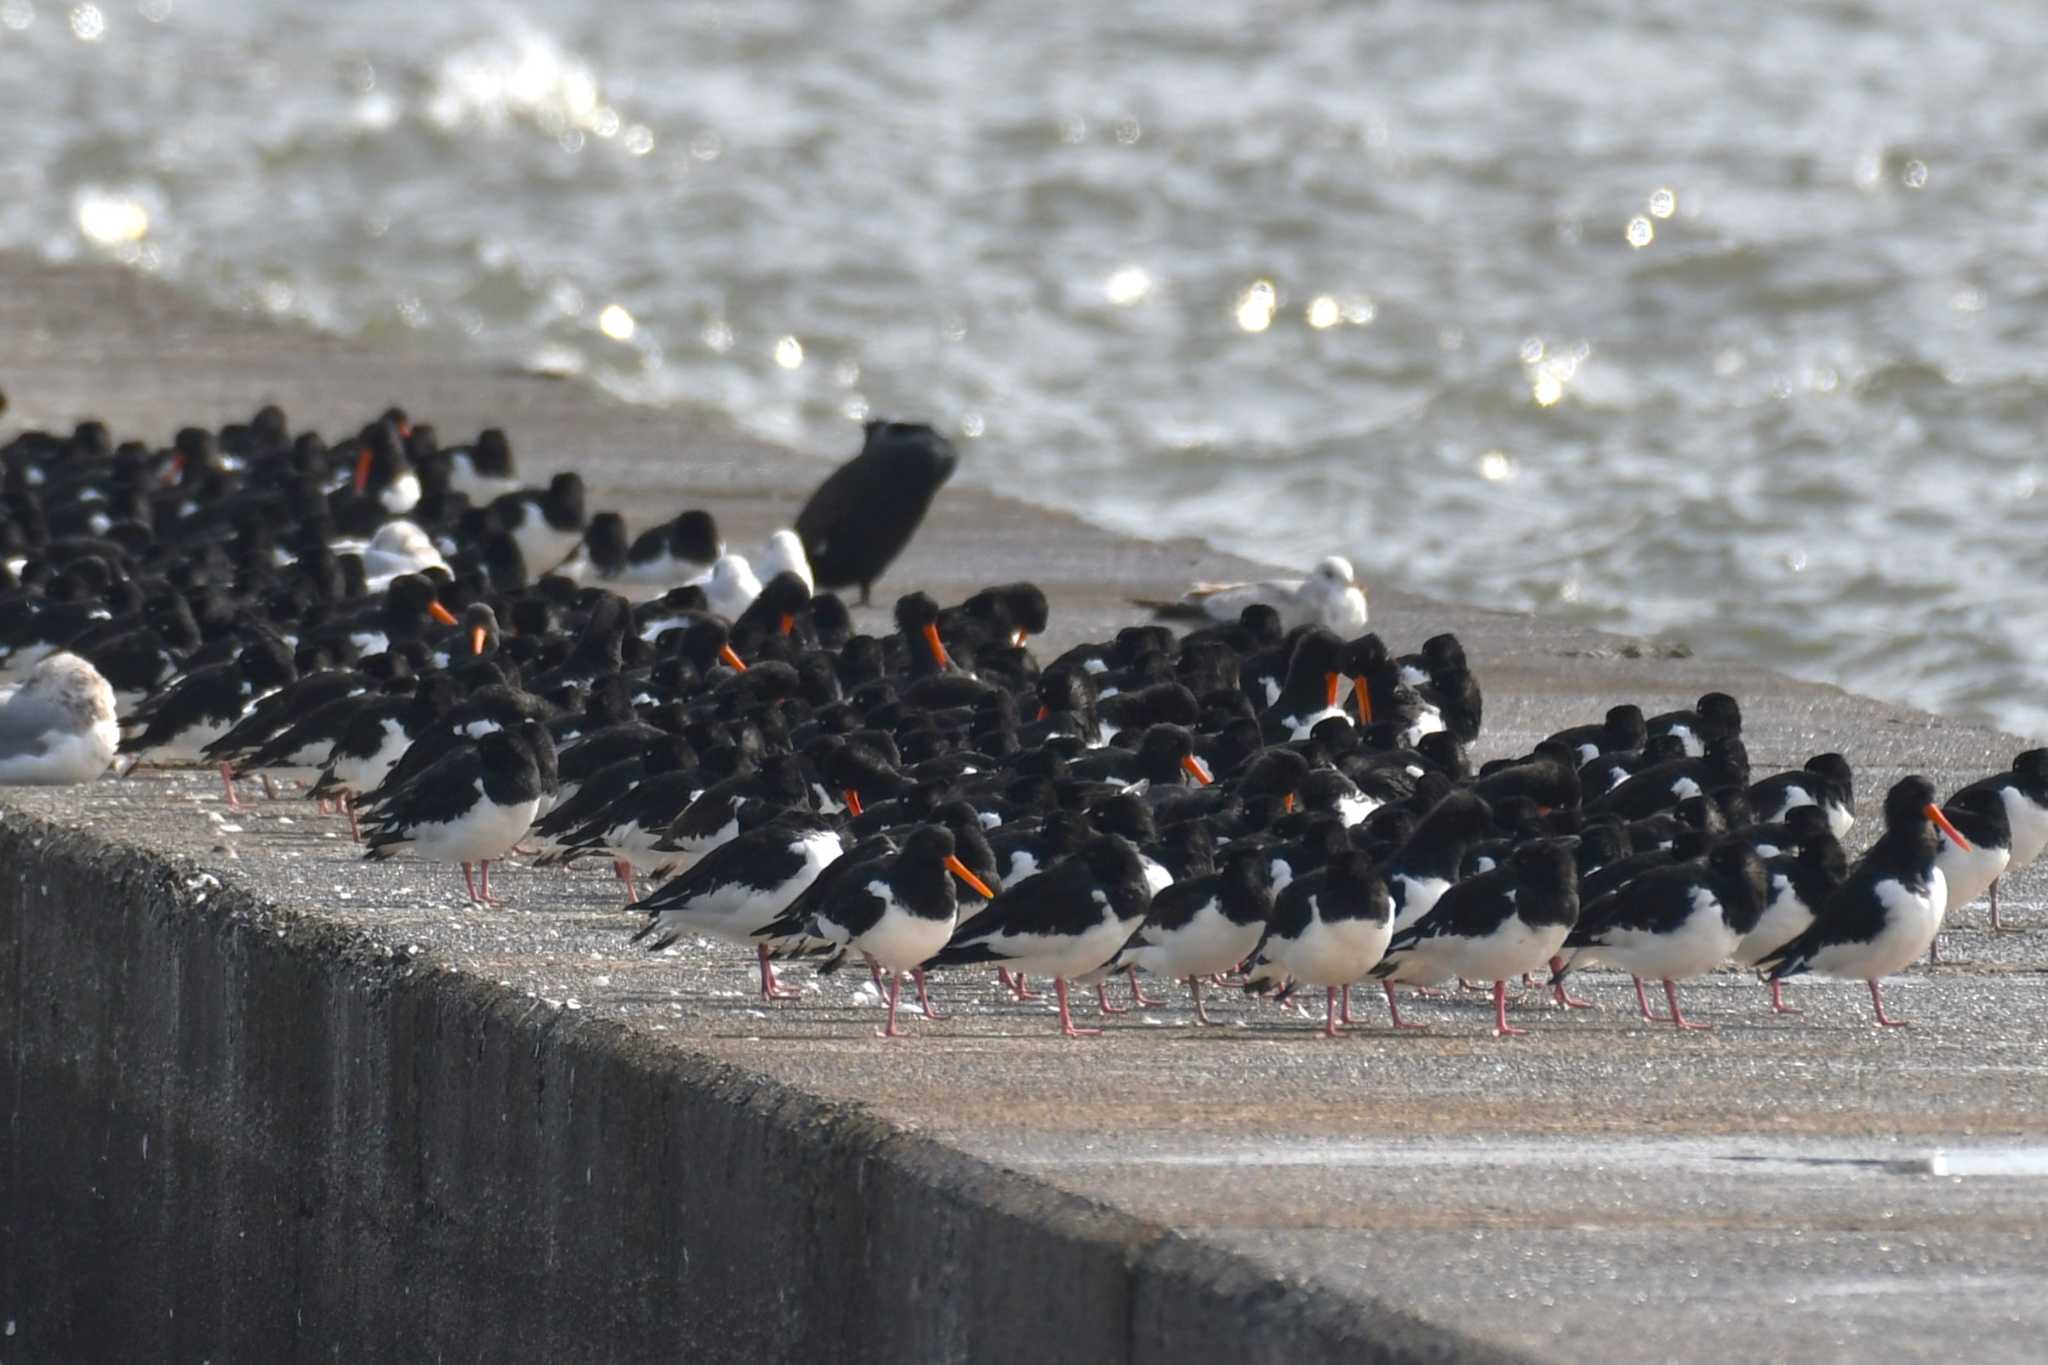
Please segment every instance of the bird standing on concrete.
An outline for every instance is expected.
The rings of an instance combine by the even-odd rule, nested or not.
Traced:
[[[110,764],[120,738],[112,688],[91,664],[69,652],[57,652],[40,661],[21,684],[0,690],[0,785],[65,785],[89,782],[100,776]]]
[[[862,452],[829,476],[812,494],[793,524],[820,589],[860,586],[860,605],[870,603],[872,586],[914,535],[936,494],[957,467],[958,455],[951,442],[924,424],[876,421],[868,423]]]

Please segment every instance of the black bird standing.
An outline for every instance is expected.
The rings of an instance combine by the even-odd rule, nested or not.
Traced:
[[[951,477],[959,458],[951,442],[923,423],[868,422],[862,452],[833,473],[815,490],[794,522],[819,589],[859,586],[861,606],[870,603],[872,585],[914,535],[939,488]]]

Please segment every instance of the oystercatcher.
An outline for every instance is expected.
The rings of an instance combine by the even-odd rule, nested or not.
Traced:
[[[2006,807],[2011,837],[2009,870],[2021,870],[2031,865],[2048,847],[2048,749],[2031,749],[2016,755],[2009,771],[1972,782],[1956,795],[1975,790],[1996,790]],[[1992,929],[2002,930],[1997,884],[1995,880],[1989,890]]]
[[[1853,772],[1846,758],[1838,753],[1825,753],[1809,758],[1799,771],[1773,775],[1750,785],[1747,795],[1757,821],[1767,823],[1782,821],[1792,809],[1805,805],[1818,806],[1825,813],[1829,830],[1839,841],[1854,823],[1854,797]]]
[[[552,741],[543,725],[529,719],[510,729],[496,730],[449,750],[397,790],[365,822],[366,857],[379,861],[407,849],[430,861],[461,863],[469,899],[476,904],[500,904],[490,891],[488,865],[508,854],[532,826],[544,794],[542,747],[552,756]]]
[[[1731,956],[1740,965],[1752,968],[1813,925],[1818,907],[1847,877],[1848,861],[1839,841],[1823,829],[1794,855],[1783,854],[1765,859],[1765,868],[1769,886],[1765,910],[1755,926],[1742,939]],[[1783,980],[1774,978],[1768,983],[1774,1013],[1801,1013],[1782,1001]]]
[[[1742,714],[1737,700],[1725,693],[1713,692],[1701,696],[1692,710],[1675,711],[1650,718],[1646,723],[1646,732],[1651,738],[1666,733],[1677,736],[1684,746],[1688,757],[1699,758],[1706,754],[1708,744],[1714,740],[1740,737],[1742,727]]]
[[[1553,972],[1553,981],[1561,985],[1568,970],[1598,962],[1618,967],[1635,977],[1639,1008],[1645,1021],[1663,1022],[1649,1010],[1642,986],[1644,978],[1662,980],[1670,1007],[1669,1021],[1679,1030],[1710,1029],[1713,1025],[1685,1020],[1679,1006],[1676,982],[1706,972],[1730,958],[1763,916],[1768,888],[1765,869],[1752,848],[1740,839],[1724,838],[1712,846],[1705,858],[1645,872],[1617,890],[1585,906],[1563,949],[1563,961]]]
[[[1019,975],[1048,974],[1054,977],[1062,1032],[1069,1037],[1091,1036],[1101,1030],[1077,1028],[1070,1020],[1067,981],[1105,965],[1143,921],[1152,898],[1137,848],[1118,835],[1095,835],[1064,861],[1017,884],[1008,884],[980,914],[958,928],[951,941],[925,964],[930,967],[993,963]]]
[[[766,1000],[797,998],[802,992],[777,982],[766,944],[756,942],[755,936],[811,885],[844,851],[841,836],[826,820],[805,812],[788,811],[766,824],[740,834],[717,847],[638,903],[650,919],[630,940],[636,943],[649,939],[648,951],[664,950],[687,933],[707,934],[756,950],[762,998]]]
[[[1885,832],[1854,866],[1845,881],[1821,903],[1812,926],[1758,962],[1773,981],[1807,972],[1867,982],[1878,1024],[1888,1027],[1903,1026],[1909,1021],[1889,1019],[1882,1005],[1879,980],[1908,967],[1930,948],[1946,911],[1948,885],[1937,863],[1942,834],[1965,848],[1968,842],[1934,803],[1935,789],[1926,778],[1914,774],[1893,785],[1884,802]]]
[[[906,835],[898,852],[867,876],[838,883],[812,910],[811,933],[862,955],[890,975],[889,1014],[882,1037],[898,1037],[895,1022],[903,972],[917,972],[921,978],[924,963],[945,946],[955,930],[959,910],[954,879],[991,902],[996,892],[957,857],[953,832],[940,825],[917,825]]]
[[[1392,904],[1387,885],[1364,853],[1347,847],[1330,855],[1321,868],[1294,877],[1276,897],[1267,930],[1249,959],[1254,969],[1262,962],[1276,968],[1294,983],[1324,987],[1326,995],[1326,1022],[1323,1037],[1338,1038],[1339,991],[1348,992],[1383,956],[1392,933]],[[1254,971],[1253,986],[1268,978]]]
[[[1565,837],[1529,841],[1518,846],[1504,865],[1449,887],[1428,910],[1391,936],[1385,956],[1371,971],[1387,985],[1391,1011],[1393,982],[1428,985],[1456,978],[1492,982],[1496,1038],[1527,1032],[1506,1022],[1506,982],[1553,962],[1578,918],[1576,839]],[[1396,1027],[1423,1027],[1402,1022],[1397,1011],[1392,1014]]]
[[[1274,903],[1270,849],[1254,841],[1242,841],[1225,855],[1217,872],[1176,882],[1154,895],[1143,924],[1122,949],[1116,962],[1162,977],[1187,981],[1199,1025],[1213,1024],[1202,1007],[1201,978],[1234,970],[1257,946],[1266,929]]]

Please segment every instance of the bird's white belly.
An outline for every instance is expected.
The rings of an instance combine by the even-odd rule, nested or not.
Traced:
[[[0,785],[68,785],[89,782],[100,776],[112,761],[119,737],[118,728],[112,720],[96,722],[89,730],[63,736],[39,754],[18,754],[0,762]]]
[[[1740,944],[1740,937],[1728,925],[1717,900],[1704,887],[1693,891],[1693,911],[1676,932],[1663,934],[1627,929],[1610,932],[1604,945],[1597,950],[1601,960],[1641,977],[1677,979],[1705,973],[1729,958]]]
[[[1993,881],[2003,874],[2011,859],[2010,850],[1977,845],[1965,853],[1943,833],[1937,864],[1947,883],[1948,892],[1944,913],[1962,909],[1984,895]]]
[[[451,821],[411,826],[410,841],[416,853],[427,860],[445,862],[474,862],[501,859],[530,829],[538,811],[538,798],[501,807],[482,796],[479,782],[479,799],[472,808]]]
[[[1946,909],[1946,882],[1938,865],[1930,875],[1930,885],[1926,895],[1915,894],[1895,880],[1878,883],[1876,890],[1887,911],[1885,925],[1873,941],[1831,945],[1812,955],[1810,970],[1819,975],[1870,981],[1904,970],[1926,954],[1940,928]]]
[[[1313,986],[1340,986],[1357,981],[1383,957],[1392,933],[1391,921],[1350,919],[1327,922],[1318,915],[1312,920],[1306,932],[1278,955],[1281,964],[1298,980]]]
[[[1753,965],[1810,927],[1814,920],[1814,910],[1798,898],[1789,880],[1780,874],[1773,874],[1769,903],[1756,926],[1739,942],[1732,956],[1743,965]]]
[[[1230,921],[1213,901],[1198,911],[1185,926],[1159,934],[1159,941],[1135,949],[1126,957],[1138,968],[1154,974],[1173,978],[1215,974],[1232,969],[1254,949],[1265,927],[1257,922],[1241,926]],[[1147,930],[1148,937],[1160,931]]]

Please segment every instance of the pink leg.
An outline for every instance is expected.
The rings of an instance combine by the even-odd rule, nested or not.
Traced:
[[[1096,987],[1099,1009],[1104,1015],[1119,1015],[1129,1012],[1127,1007],[1111,1006],[1106,993],[1106,983],[1098,982]]]
[[[1995,878],[1989,887],[1989,898],[1990,926],[1994,932],[2003,932],[2005,927],[2002,923],[1998,892],[1999,888],[1999,881]]]
[[[926,1019],[930,1021],[937,1021],[943,1018],[935,1009],[931,1003],[928,994],[927,976],[924,969],[913,969],[912,974],[916,987],[919,1006]]]
[[[469,899],[473,904],[482,903],[481,898],[478,894],[475,884],[472,864],[464,861],[461,865],[465,881],[465,885]]]
[[[1648,1005],[1643,982],[1641,978],[1633,978],[1641,1016],[1646,1022],[1667,1022],[1665,1016],[1660,1016],[1653,1013]]]
[[[866,959],[871,975],[871,983],[879,990],[882,978],[882,974],[879,962],[869,955]]]
[[[782,1000],[799,998],[802,993],[800,988],[783,986],[777,980],[767,946],[763,944],[757,946],[757,957],[760,975],[760,989],[763,1000]]]
[[[1529,1031],[1509,1025],[1506,1012],[1506,981],[1497,979],[1492,986],[1492,992],[1496,1015],[1494,1037],[1524,1035]]]
[[[1098,1036],[1103,1030],[1080,1028],[1074,1025],[1069,1012],[1067,983],[1064,977],[1055,976],[1054,981],[1058,1001],[1061,1025],[1061,1031],[1069,1038]]]
[[[1883,1027],[1910,1027],[1910,1021],[1898,1020],[1888,1017],[1883,1007],[1878,980],[1871,980],[1868,984],[1878,1022]]]
[[[344,796],[341,801],[349,820],[352,840],[358,844],[362,843],[353,792]]]
[[[1013,976],[1006,968],[998,967],[999,976],[1004,986],[1012,990],[1018,1000],[1027,1001],[1042,998],[1039,994],[1029,989],[1026,975],[1020,972]]]
[[[1554,998],[1557,1005],[1565,1010],[1595,1008],[1593,1002],[1572,996],[1566,989],[1561,979],[1555,979],[1565,966],[1562,956],[1553,956],[1549,964],[1554,978]]]
[[[277,792],[267,771],[259,773],[260,782],[267,799],[273,801],[279,799]]]
[[[891,972],[887,1021],[885,1029],[879,1032],[877,1036],[885,1038],[895,1038],[903,1036],[896,1027],[896,1015],[901,983],[900,973]]]
[[[1150,1008],[1159,1006],[1165,1003],[1163,1000],[1149,997],[1143,992],[1141,983],[1135,965],[1126,969],[1132,992],[1134,1004],[1139,1007]]]
[[[1353,1022],[1350,1005],[1350,986],[1347,984],[1341,988],[1340,998],[1339,1021],[1349,1027]]]
[[[224,785],[225,803],[229,809],[238,812],[248,809],[240,800],[234,785],[232,764],[223,763],[219,766]]]
[[[479,863],[482,898],[483,903],[491,905],[503,905],[502,900],[493,896],[490,888],[489,869],[491,864],[489,860],[484,860]]]
[[[1782,998],[1783,980],[1773,980],[1769,983],[1773,1010],[1777,1013],[1802,1014],[1802,1010],[1784,1003]]]
[[[1322,1035],[1327,1038],[1334,1039],[1341,1037],[1338,1027],[1337,1009],[1338,989],[1332,986],[1326,988],[1326,1025]]]
[[[637,904],[637,894],[632,863],[626,859],[617,859],[614,864],[615,874],[625,887],[628,905]]]
[[[1383,985],[1393,1025],[1396,1029],[1415,1030],[1426,1030],[1426,1024],[1403,1021],[1399,1011],[1394,986],[1386,981]]]
[[[1195,1015],[1199,1026],[1211,1026],[1215,1022],[1208,1017],[1204,1010],[1201,994],[1201,979],[1197,976],[1189,976],[1187,980],[1193,999]]]
[[[1704,1031],[1712,1029],[1712,1024],[1684,1020],[1680,1009],[1674,980],[1666,978],[1663,982],[1671,1010],[1671,1019],[1677,1029]]]

